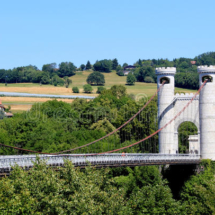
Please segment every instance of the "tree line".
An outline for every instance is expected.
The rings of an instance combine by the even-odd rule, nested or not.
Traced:
[[[72,62],[63,62],[58,65],[58,67],[56,63],[44,64],[41,71],[35,66],[30,65],[7,70],[3,69],[0,69],[0,83],[22,83],[27,82],[56,85],[64,86],[62,85],[69,86],[65,83],[68,78],[76,74],[76,72],[86,70],[95,71],[93,80],[92,82],[89,78],[88,83],[92,85],[102,85],[105,83],[103,79],[100,74],[103,73],[108,73],[116,70],[117,74],[120,76],[124,75],[123,70],[129,64],[125,63],[122,65],[119,64],[116,58],[112,60],[105,59],[97,61],[92,65],[88,60],[86,64],[81,64],[78,69]],[[202,65],[215,65],[215,52],[208,52],[200,55],[192,59],[190,58],[182,58],[174,59],[171,61],[167,59],[142,59],[144,60],[139,59],[135,64],[134,62],[135,69],[131,70],[131,73],[127,79],[127,84],[132,85],[137,81],[139,82],[154,83],[156,82],[155,67],[177,67],[177,72],[175,76],[175,83],[176,87],[186,88],[191,89],[198,89],[199,84],[198,81],[197,66]]]

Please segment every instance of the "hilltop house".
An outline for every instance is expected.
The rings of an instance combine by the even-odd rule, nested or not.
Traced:
[[[124,68],[124,72],[123,70],[124,76],[127,76],[132,70],[136,68],[136,66],[129,65],[125,67]]]

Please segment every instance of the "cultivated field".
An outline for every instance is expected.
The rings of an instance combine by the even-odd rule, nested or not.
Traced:
[[[22,97],[0,97],[0,99],[4,105],[6,107],[10,106],[13,113],[18,112],[30,110],[33,104],[36,103],[42,103],[50,100],[54,100],[51,98],[40,98]],[[72,103],[73,99],[56,99],[59,101],[63,101],[68,103]]]
[[[68,88],[50,85],[44,85],[28,83],[14,84],[8,84],[6,87],[4,84],[0,84],[0,91],[9,92],[17,92],[28,93],[45,94],[68,95],[82,95],[99,96],[96,94],[97,86],[93,86],[93,91],[91,94],[87,94],[83,93],[83,85],[86,84],[86,80],[88,76],[91,72],[87,71],[82,72],[77,72],[76,75],[71,77],[72,83]],[[152,96],[156,92],[157,84],[155,84],[136,82],[134,86],[129,86],[125,85],[126,81],[126,76],[120,76],[116,75],[116,71],[111,73],[103,73],[105,77],[105,86],[108,90],[112,85],[120,84],[124,85],[127,89],[128,94],[132,94],[136,95],[144,93],[148,96]],[[36,98],[14,97],[1,97],[3,104],[7,105],[11,105],[12,112],[15,112],[23,110],[27,110],[31,107],[33,103],[38,102],[44,102],[52,99],[49,98]],[[190,90],[178,88],[176,88],[174,92],[179,92],[188,93],[195,92],[194,90]],[[72,93],[72,87],[78,86],[80,93],[78,94]],[[56,99],[71,103],[73,101],[70,99]]]

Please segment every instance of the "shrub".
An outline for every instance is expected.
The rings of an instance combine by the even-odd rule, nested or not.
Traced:
[[[105,87],[101,86],[100,85],[97,89],[97,92],[96,93],[100,94],[102,91],[106,89]]]
[[[84,92],[87,93],[91,93],[92,91],[93,90],[91,85],[89,84],[87,84],[83,86]]]
[[[120,76],[124,76],[124,74],[122,70],[121,70],[117,72],[117,75]]]
[[[154,83],[154,81],[152,77],[148,76],[147,75],[144,79],[145,82],[148,83]]]
[[[130,85],[134,85],[136,80],[135,76],[130,72],[127,77],[127,84]]]
[[[73,87],[72,89],[73,93],[79,93],[79,91],[78,87]]]

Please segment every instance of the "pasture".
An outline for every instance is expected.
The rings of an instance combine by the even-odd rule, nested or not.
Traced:
[[[87,84],[86,81],[88,75],[92,72],[88,71],[84,71],[82,72],[77,72],[76,75],[71,77],[72,83],[67,89],[63,86],[43,85],[32,83],[27,83],[7,84],[7,86],[4,84],[0,84],[0,91],[9,92],[33,93],[40,94],[44,94],[67,95],[82,95],[99,96],[96,94],[97,86],[93,86],[93,91],[90,95],[83,92],[83,85]],[[126,85],[126,76],[118,76],[114,70],[113,72],[109,73],[103,73],[105,77],[105,85],[106,89],[112,88],[111,86],[120,84],[126,87],[128,94],[134,94],[136,97],[139,94],[144,94],[148,96],[152,96],[156,91],[157,87],[157,83],[150,83],[136,82],[134,86],[130,86]],[[30,109],[32,105],[36,102],[44,102],[52,99],[50,98],[43,98],[9,97],[1,97],[2,102],[6,105],[10,105],[12,112],[17,112]],[[175,88],[175,92],[179,92],[188,93],[195,92],[197,91],[179,88]],[[72,93],[72,88],[74,86],[79,88],[80,93],[76,94]],[[72,102],[72,99],[56,99],[70,103]]]

